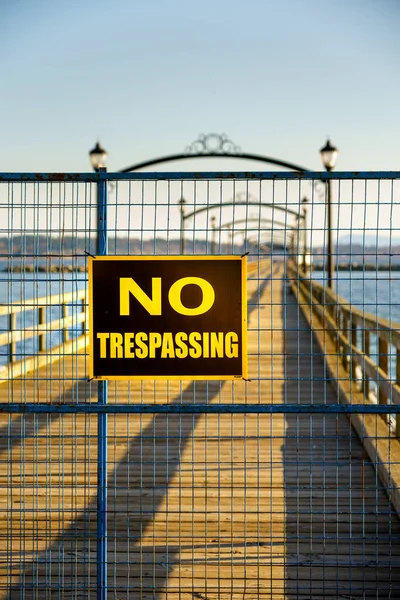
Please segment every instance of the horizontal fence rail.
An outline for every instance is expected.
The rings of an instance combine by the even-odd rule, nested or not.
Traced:
[[[394,405],[383,405],[331,404],[327,405],[315,404],[302,405],[294,404],[277,405],[273,404],[198,404],[183,405],[121,404],[104,405],[98,404],[32,404],[28,403],[16,404],[5,403],[0,405],[0,413],[10,413],[33,414],[37,413],[60,414],[288,414],[292,413],[297,414],[375,414],[384,415],[400,413],[400,406]]]
[[[337,180],[371,181],[400,180],[400,171],[344,171],[340,172],[314,171],[295,172],[289,171],[226,171],[178,171],[176,172],[113,172],[102,174],[90,172],[84,173],[0,173],[0,182],[9,183],[14,182],[18,183],[25,182],[41,183],[45,182],[54,183],[96,183],[102,179],[108,181],[193,181],[203,180],[210,181],[278,181],[320,181]]]

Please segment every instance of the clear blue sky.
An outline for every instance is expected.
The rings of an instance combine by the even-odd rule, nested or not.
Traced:
[[[400,169],[400,0],[204,0],[195,2],[188,0],[2,0],[2,31],[0,41],[1,86],[0,171],[90,171],[87,154],[98,138],[109,152],[108,170],[117,170],[150,157],[181,151],[201,133],[224,132],[246,151],[266,154],[319,170],[320,166],[319,149],[329,135],[340,151],[336,169]],[[260,168],[260,164],[231,163],[230,168]]]

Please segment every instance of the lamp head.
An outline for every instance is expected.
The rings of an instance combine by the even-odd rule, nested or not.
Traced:
[[[180,211],[183,217],[184,213],[184,205],[186,204],[186,200],[183,198],[181,198],[178,202],[179,208],[180,206]]]
[[[327,171],[332,171],[335,166],[338,153],[338,149],[332,145],[329,139],[328,139],[324,147],[321,148],[320,151],[322,162],[324,166]]]
[[[101,146],[98,141],[95,146],[89,153],[90,161],[93,168],[96,172],[101,168],[105,167],[107,159],[107,151]]]

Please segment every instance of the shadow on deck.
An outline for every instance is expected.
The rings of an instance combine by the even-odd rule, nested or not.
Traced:
[[[344,415],[291,415],[286,416],[285,444],[282,448],[285,476],[286,522],[286,596],[288,600],[334,598],[345,600],[359,598],[400,598],[400,521],[377,477],[374,466],[364,453],[362,444],[351,426],[350,418]],[[300,403],[338,403],[334,388],[327,380],[323,360],[317,345],[293,295],[288,293],[283,309],[285,313],[286,327],[285,398],[297,396]]]
[[[163,598],[171,594],[181,598],[181,593],[189,594],[189,598],[206,599],[207,577],[203,576],[201,581],[192,579],[191,588],[169,585],[168,579],[174,564],[180,564],[179,555],[184,547],[193,555],[188,564],[196,564],[193,553],[203,552],[203,563],[207,562],[204,553],[209,545],[221,549],[220,542],[210,543],[207,534],[213,538],[218,535],[219,525],[197,533],[197,547],[189,533],[176,526],[176,515],[172,516],[169,533],[167,511],[163,506],[167,500],[171,484],[182,464],[182,455],[190,441],[201,416],[200,415],[155,415],[130,441],[126,453],[109,476],[108,493],[108,536],[109,562],[108,566],[109,594],[121,600],[127,598]],[[8,600],[17,600],[23,591],[23,599],[51,599],[61,594],[63,598],[96,598],[96,529],[97,502],[92,500],[84,511],[63,530],[55,542],[43,552],[37,553],[32,560],[21,559],[15,562],[9,577],[13,581],[8,590]],[[207,382],[193,382],[174,398],[171,403],[190,404],[206,400],[209,404],[220,394],[225,382],[211,381]],[[9,437],[5,445],[9,449],[17,446],[40,432],[44,435],[47,427],[63,418],[58,415],[34,417],[28,416],[20,418],[20,435]],[[270,282],[270,277],[266,277],[249,300],[249,313],[257,307],[260,296]],[[73,394],[75,398],[89,399],[93,392],[84,380],[74,387]],[[160,513],[165,515],[164,532],[151,531],[155,518]],[[59,401],[70,401],[71,390],[63,394]],[[91,461],[97,459],[91,451]],[[168,543],[161,543],[164,537]],[[161,540],[157,541],[157,532]]]

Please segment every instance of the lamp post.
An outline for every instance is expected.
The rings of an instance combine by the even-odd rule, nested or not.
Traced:
[[[247,252],[247,241],[246,232],[244,231],[242,235],[243,235],[243,254],[246,254]]]
[[[108,419],[106,413],[100,413],[98,417],[98,446],[97,469],[97,594],[98,600],[106,600],[108,586],[107,575],[107,484],[108,455],[107,450],[107,425]],[[96,255],[103,256],[108,254],[107,195],[107,181],[104,177],[106,170],[105,166],[107,157],[107,153],[98,142],[89,154],[92,166],[99,175],[96,192],[97,212],[97,224]],[[98,381],[98,404],[105,406],[108,402],[108,381]]]
[[[300,224],[301,220],[300,213],[296,217],[296,218],[292,233],[291,244],[291,255],[293,263],[297,266],[297,273],[300,267],[299,248],[300,228]]]
[[[185,242],[184,233],[185,221],[184,206],[186,203],[186,199],[182,198],[177,202],[180,207],[181,220],[180,225],[180,251],[181,255],[184,255],[185,251]]]
[[[329,288],[333,288],[334,267],[333,255],[332,226],[331,181],[328,178],[327,185],[327,201],[326,205],[327,215],[327,285]],[[332,145],[329,139],[328,139],[324,147],[320,149],[321,158],[326,171],[331,172],[335,166],[338,152],[338,149]]]
[[[227,231],[227,237],[226,254],[233,253],[233,228],[232,224],[229,224],[225,226]]]
[[[304,197],[301,202],[303,207],[302,215],[303,225],[303,247],[302,268],[304,273],[307,273],[307,208],[308,198]]]
[[[213,255],[215,254],[216,246],[216,224],[215,226],[216,221],[216,217],[213,215],[210,220],[212,229],[211,246],[211,254]]]

